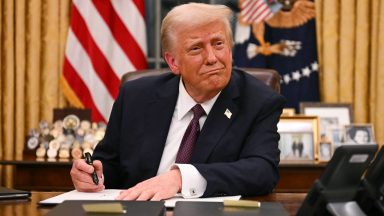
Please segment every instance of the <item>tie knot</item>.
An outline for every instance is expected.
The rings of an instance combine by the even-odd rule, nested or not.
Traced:
[[[194,116],[194,117],[192,118],[197,119],[195,118],[200,119],[201,116],[205,115],[205,111],[204,110],[200,104],[196,104],[192,109]]]

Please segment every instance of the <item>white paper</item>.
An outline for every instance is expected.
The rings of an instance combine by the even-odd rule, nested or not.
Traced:
[[[40,201],[39,204],[46,205],[50,205],[57,204],[61,203],[66,200],[115,200],[115,196],[116,198],[122,190],[118,189],[107,189],[100,192],[79,192],[75,190],[70,191],[56,196],[45,200]],[[175,196],[175,197],[165,200],[165,206],[169,208],[174,208],[177,201],[190,201],[213,202],[222,202],[225,200],[238,200],[242,197],[240,195],[236,196],[227,196],[219,197],[201,198],[185,199],[180,195]]]
[[[46,205],[57,204],[61,203],[66,200],[114,200],[119,194],[121,190],[117,189],[108,189],[98,192],[80,192],[76,190],[73,190],[41,201],[38,203],[41,204]]]

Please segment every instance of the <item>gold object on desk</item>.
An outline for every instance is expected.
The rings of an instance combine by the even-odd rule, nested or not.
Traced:
[[[224,200],[223,202],[225,207],[242,207],[257,208],[261,207],[261,203],[257,201],[249,200]]]
[[[125,211],[121,203],[93,203],[91,204],[83,204],[82,206],[86,213],[126,213],[126,209]]]

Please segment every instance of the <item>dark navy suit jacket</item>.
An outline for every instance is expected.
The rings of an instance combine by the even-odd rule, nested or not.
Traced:
[[[279,179],[278,169],[279,157],[277,125],[285,100],[282,96],[276,93],[262,82],[244,72],[233,69],[229,84],[223,89],[208,116],[198,138],[192,157],[191,162],[207,181],[207,186],[204,196],[234,195],[252,196],[271,192]],[[118,97],[114,104],[109,121],[104,139],[98,144],[92,158],[102,160],[106,188],[129,188],[142,181],[155,176],[159,166],[175,106],[178,96],[179,76],[169,73],[154,77],[149,77],[127,82],[122,86]],[[224,113],[227,109],[233,114],[229,119]]]

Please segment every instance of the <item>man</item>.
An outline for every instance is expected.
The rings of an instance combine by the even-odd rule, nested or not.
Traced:
[[[97,146],[94,152],[94,168],[88,165],[81,159],[74,162],[71,172],[72,180],[76,189],[80,191],[99,191],[105,188],[126,188],[117,199],[136,200],[159,200],[169,198],[180,192],[186,198],[206,196],[233,195],[239,194],[247,196],[270,193],[278,181],[278,169],[279,157],[277,125],[285,100],[273,90],[244,72],[232,69],[232,34],[230,26],[231,10],[225,6],[194,3],[176,6],[163,20],[161,32],[163,56],[173,73],[128,82],[122,87],[113,108],[104,139]],[[193,147],[191,157],[185,162],[177,162],[184,149],[184,134],[190,133],[189,122],[193,122],[196,103],[201,105],[203,117],[197,118],[197,133],[200,133]],[[94,184],[90,175],[95,169],[101,183]]]

